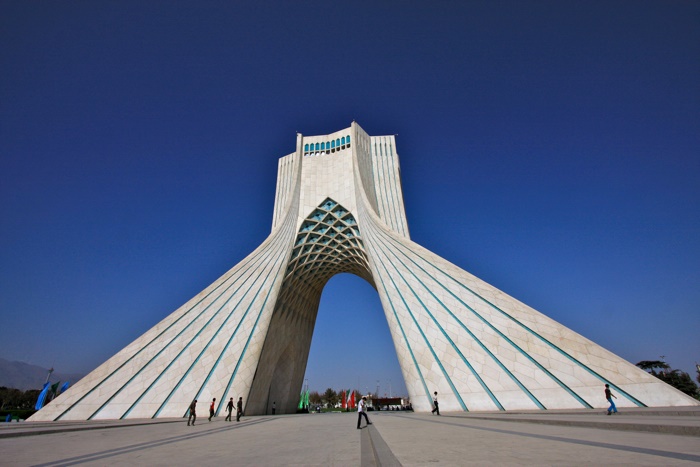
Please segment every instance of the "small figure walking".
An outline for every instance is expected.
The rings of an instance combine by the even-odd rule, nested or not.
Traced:
[[[431,413],[437,413],[438,417],[440,415],[438,401],[437,392],[435,392],[434,391],[433,400],[434,407]]]
[[[196,418],[196,407],[197,401],[196,399],[190,404],[189,409],[189,416],[187,424],[187,426],[190,426],[190,421],[192,426],[196,425],[195,424]]]
[[[366,397],[363,396],[359,402],[358,405],[358,416],[357,429],[361,429],[361,420],[363,416],[364,416],[366,423],[366,425],[371,425],[372,423],[370,422],[366,413]]]
[[[209,410],[209,416],[208,420],[210,423],[215,414],[215,404],[216,398],[213,398]]]
[[[612,398],[618,398],[610,391],[609,386],[609,384],[605,384],[605,397],[610,404],[610,405],[607,411],[607,415],[611,415],[611,413],[616,413],[618,412],[616,408],[615,404]]]
[[[228,412],[228,414],[225,419],[226,422],[226,420],[230,422],[232,419],[232,412],[234,404],[233,401],[233,400],[232,396],[227,404],[226,408]]]
[[[275,415],[276,411],[276,402],[273,401],[272,408],[272,415]]]
[[[237,422],[239,422],[241,417],[243,413],[243,404],[242,397],[239,397],[239,399],[237,403]]]

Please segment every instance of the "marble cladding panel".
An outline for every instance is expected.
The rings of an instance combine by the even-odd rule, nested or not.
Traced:
[[[534,396],[548,409],[560,409],[585,408],[585,406],[574,398],[563,389],[559,387],[554,388],[532,388],[531,391]]]
[[[356,210],[354,185],[348,182],[352,180],[352,154],[347,150],[345,153],[324,157],[308,157],[303,159],[302,168],[300,201],[300,210],[298,217],[297,229],[308,215],[328,197],[340,204],[348,210],[352,212]]]
[[[297,176],[298,164],[300,156],[295,153],[293,153],[280,159],[278,163],[278,172],[276,193],[275,200],[275,204],[273,212],[273,230],[283,219],[288,202],[293,193]]]
[[[106,408],[98,412],[92,419],[94,420],[98,420],[119,419],[123,413],[127,411],[130,404],[122,403],[120,404],[112,404]],[[92,411],[91,411],[89,416],[97,410],[98,410],[99,406],[95,405],[87,405],[80,407],[83,408],[90,407]],[[75,419],[86,419],[82,416]]]
[[[697,401],[689,396],[666,384],[655,378],[657,380],[652,382],[621,385],[621,389],[633,395],[644,402],[648,407],[682,406],[699,405]],[[621,398],[619,394],[615,394],[619,397],[614,401],[617,402]]]
[[[494,402],[490,396],[486,393],[482,391],[481,392],[467,393],[462,396],[463,401],[469,411],[489,411],[498,410],[498,406]],[[461,410],[461,406],[460,408],[456,410]]]
[[[500,403],[506,411],[517,410],[535,410],[539,408],[535,402],[526,394],[522,390],[518,389],[519,390],[503,391],[498,391],[496,394]]]

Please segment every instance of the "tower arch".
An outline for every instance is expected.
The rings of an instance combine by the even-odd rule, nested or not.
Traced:
[[[332,276],[342,273],[350,273],[362,278],[375,288],[359,228],[354,216],[345,208],[331,198],[326,198],[302,221],[294,241],[276,307],[273,312],[256,372],[252,384],[247,410],[253,413],[267,413],[274,400],[282,414],[296,411],[299,391],[289,391],[288,387],[300,388],[302,384],[323,288]]]

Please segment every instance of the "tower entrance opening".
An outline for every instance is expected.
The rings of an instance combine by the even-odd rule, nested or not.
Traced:
[[[313,391],[324,392],[328,387],[338,391],[356,390],[363,394],[376,394],[380,397],[402,397],[407,394],[404,380],[386,317],[377,291],[363,279],[351,274],[338,274],[330,279],[324,289],[313,335],[304,383]]]
[[[360,230],[353,213],[331,198],[326,198],[304,219],[295,237],[282,284],[250,391],[247,409],[252,413],[267,413],[274,402],[281,413],[293,413],[297,410],[298,395],[302,386],[323,289],[332,276],[342,273],[353,274],[365,280],[376,290]]]

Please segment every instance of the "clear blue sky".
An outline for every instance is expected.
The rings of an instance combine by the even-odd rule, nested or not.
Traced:
[[[370,135],[396,134],[411,239],[634,363],[663,356],[674,367],[691,372],[700,356],[700,3],[688,1],[273,2],[101,1],[33,2],[4,0],[0,10],[0,357],[56,368],[60,372],[89,372],[235,265],[265,239],[270,230],[278,159],[295,150],[295,132],[316,136],[346,128],[354,118]],[[397,393],[406,391],[377,294],[358,277],[343,275],[333,278],[324,292],[307,371],[311,389],[353,387]]]

